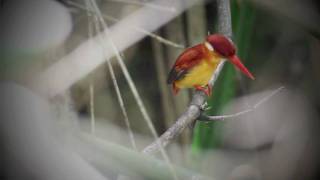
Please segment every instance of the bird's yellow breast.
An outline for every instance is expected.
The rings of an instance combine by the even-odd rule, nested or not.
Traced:
[[[218,65],[222,60],[223,59],[217,56],[211,56],[210,60],[205,59],[201,60],[201,62],[190,70],[190,72],[185,75],[185,77],[175,82],[176,86],[179,88],[190,88],[196,86],[203,86],[207,85],[213,73],[216,69]]]

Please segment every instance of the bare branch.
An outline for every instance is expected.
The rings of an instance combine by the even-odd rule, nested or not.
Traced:
[[[187,109],[177,120],[175,124],[174,124],[163,134],[154,142],[147,146],[143,151],[143,153],[150,154],[154,153],[159,150],[159,145],[163,147],[167,145],[185,129],[188,125],[196,120],[200,116],[201,112],[201,108],[206,100],[206,95],[201,91],[196,91],[192,98],[191,102]],[[229,0],[217,0],[218,10],[218,29],[219,33],[223,34],[229,37],[233,36],[232,35],[231,22],[231,18],[230,5]],[[211,79],[209,85],[213,87],[215,82],[217,79],[223,67],[225,61],[222,61],[218,66]]]
[[[154,142],[145,148],[144,147],[143,153],[150,154],[155,152],[159,150],[159,144],[161,144],[163,148],[164,147],[170,143],[172,139],[173,139],[181,133],[187,126],[189,124],[196,120],[200,115],[201,114],[200,107],[205,101],[205,94],[201,91],[196,91],[190,104],[187,110],[179,117],[174,125],[173,125],[163,134]]]
[[[272,91],[272,93],[267,96],[263,98],[259,101],[251,108],[245,110],[232,114],[228,115],[210,116],[204,115],[206,114],[201,114],[201,121],[222,121],[226,119],[233,118],[246,114],[253,111],[259,107],[262,104],[271,99],[271,97],[272,97],[278,93],[285,88],[283,86],[276,89],[277,90]]]
[[[253,108],[257,108],[259,106],[263,103],[270,99],[270,98],[285,88],[286,87],[282,86],[281,87],[272,92],[271,94],[267,96],[262,99],[257,103],[253,106]]]
[[[91,121],[90,119],[91,125],[91,132],[94,136],[95,132],[95,115],[94,108],[95,110],[94,103],[94,86],[93,82],[90,82],[89,88],[90,100],[90,111]],[[93,32],[92,25],[90,22],[88,25],[88,35],[90,39],[93,35]],[[87,13],[88,19],[89,21],[89,13]]]

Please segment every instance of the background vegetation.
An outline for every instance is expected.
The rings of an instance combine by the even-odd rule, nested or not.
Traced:
[[[147,6],[159,15],[151,18],[146,22],[128,24],[127,29],[117,29],[125,34],[134,31],[144,31],[144,38],[119,52],[125,64],[158,135],[166,131],[185,110],[192,96],[192,90],[182,90],[178,96],[174,96],[170,87],[165,82],[168,73],[176,58],[186,48],[202,42],[206,35],[217,31],[217,4],[215,0],[197,1],[190,8],[185,1],[173,0],[164,4],[173,6],[152,6],[153,0],[100,0],[94,1],[103,15],[107,26],[100,23],[94,11],[88,6],[87,1],[73,0],[52,1],[53,5],[47,6],[36,0],[28,3],[17,1],[1,1],[2,17],[4,27],[1,63],[1,73],[4,80],[13,82],[33,93],[30,102],[24,98],[24,89],[20,98],[20,91],[6,90],[3,94],[11,106],[17,105],[13,119],[25,116],[20,104],[26,103],[26,112],[32,114],[29,120],[13,124],[8,120],[3,123],[5,137],[17,137],[5,141],[19,144],[19,137],[24,137],[24,132],[30,132],[34,129],[46,129],[47,125],[40,121],[33,122],[33,116],[48,106],[51,115],[43,114],[42,119],[49,119],[55,128],[48,137],[57,139],[58,145],[49,144],[54,149],[67,146],[89,165],[81,166],[88,177],[115,179],[123,178],[168,179],[177,177],[183,179],[198,175],[218,179],[316,179],[320,175],[316,172],[319,164],[319,144],[317,138],[319,134],[320,93],[320,28],[319,19],[320,5],[318,1],[278,0],[231,0],[233,40],[237,46],[237,53],[244,63],[256,77],[256,81],[251,81],[238,72],[230,63],[226,64],[213,89],[213,95],[207,99],[210,109],[205,112],[210,115],[217,115],[234,112],[248,108],[260,99],[265,91],[284,85],[287,90],[255,112],[238,118],[217,122],[198,122],[188,128],[166,149],[171,165],[159,154],[147,158],[139,152],[153,140],[152,133],[141,112],[124,74],[115,57],[110,59],[124,104],[121,106],[108,63],[101,63],[66,90],[49,98],[44,98],[33,86],[34,79],[41,78],[41,73],[57,64],[83,44],[100,34],[108,27],[112,27]],[[23,178],[26,174],[40,179],[51,173],[35,173],[22,166],[18,172],[11,172],[17,159],[29,163],[37,159],[25,154],[26,150],[37,149],[44,144],[32,144],[35,140],[31,134],[22,147],[25,151],[11,151],[12,146],[5,144],[6,151],[10,151],[2,172],[4,178]],[[145,24],[160,21],[164,13],[169,13],[177,7],[188,7],[154,32],[143,29]],[[40,148],[44,154],[40,156],[44,164],[55,158],[56,152]],[[62,153],[68,166],[73,166],[71,162],[76,162],[71,155]],[[74,67],[65,74],[65,79],[72,77],[78,66],[71,63]],[[60,85],[52,76],[48,83],[55,87]],[[10,114],[15,111],[4,108],[4,118],[9,119],[5,112]],[[121,107],[125,106],[130,128],[127,122]],[[100,42],[99,46],[105,51],[111,51]],[[115,41],[115,46],[121,46],[121,42]],[[159,41],[159,37],[171,42]],[[155,38],[150,32],[160,36]],[[65,164],[62,160],[55,164]],[[69,172],[78,172],[75,168]],[[94,172],[87,170],[93,167]],[[36,36],[29,36],[30,32]],[[59,10],[55,11],[55,5]],[[42,142],[41,138],[36,142]],[[45,105],[41,104],[44,99]]]

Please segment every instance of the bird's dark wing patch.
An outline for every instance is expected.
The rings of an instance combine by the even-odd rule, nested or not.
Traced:
[[[167,81],[168,84],[170,84],[177,80],[179,80],[183,78],[188,72],[187,70],[177,70],[174,68],[173,67],[169,74]]]

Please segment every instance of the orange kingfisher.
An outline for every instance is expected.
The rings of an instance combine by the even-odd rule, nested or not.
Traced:
[[[254,80],[254,77],[249,71],[242,63],[240,59],[236,54],[236,50],[235,46],[231,40],[225,36],[220,34],[208,35],[205,42],[194,46],[187,49],[178,57],[174,65],[169,74],[167,81],[168,84],[172,84],[173,89],[175,96],[181,88],[191,88],[193,87],[198,90],[204,91],[206,95],[210,96],[211,92],[211,87],[208,86],[208,83],[216,69],[219,63],[226,59],[227,59],[233,64],[248,77]]]

